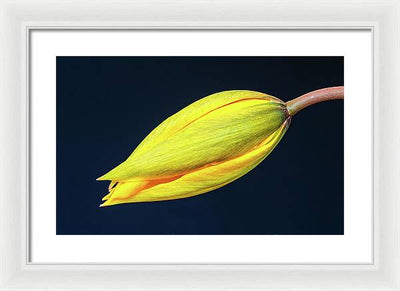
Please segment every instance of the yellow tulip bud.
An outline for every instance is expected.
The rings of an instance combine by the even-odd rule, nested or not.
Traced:
[[[221,187],[237,179],[247,173],[260,163],[277,145],[289,126],[292,116],[301,110],[313,104],[325,101],[344,98],[344,86],[321,89],[308,93],[286,103],[272,96],[259,92],[244,90],[225,91],[208,96],[193,103],[167,119],[152,131],[125,161],[97,180],[110,180],[109,193],[104,197],[102,206],[106,206],[124,203],[170,200],[189,197],[208,192]]]
[[[124,203],[169,200],[195,196],[221,187],[233,181],[247,173],[263,160],[274,148],[287,130],[290,122],[290,118],[284,102],[276,98],[260,92],[241,90],[218,92],[195,102],[167,119],[157,127],[144,139],[126,161],[98,179],[111,181],[109,189],[110,193],[103,198],[106,202],[100,206],[105,206]]]

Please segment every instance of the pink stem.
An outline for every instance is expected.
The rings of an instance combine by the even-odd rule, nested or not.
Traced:
[[[311,105],[322,102],[331,100],[340,99],[344,99],[344,86],[340,86],[336,87],[330,87],[317,90],[310,92],[292,100],[286,103],[287,109],[290,115],[293,116],[301,110]]]

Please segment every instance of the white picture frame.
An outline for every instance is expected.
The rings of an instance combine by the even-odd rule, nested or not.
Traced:
[[[1,251],[0,286],[3,290],[18,289],[113,289],[163,290],[168,289],[199,290],[219,290],[223,289],[248,290],[256,289],[281,290],[400,290],[399,247],[399,181],[400,165],[397,150],[400,146],[398,109],[399,105],[399,15],[400,3],[396,1],[367,2],[359,0],[349,2],[328,0],[271,2],[245,1],[220,1],[216,3],[197,1],[121,1],[117,2],[95,1],[83,1],[55,2],[21,0],[1,2],[1,33],[2,37],[1,68],[0,131],[1,151],[0,176],[2,188],[1,195]],[[29,33],[34,29],[249,29],[314,29],[321,30],[344,29],[371,29],[373,36],[373,137],[373,191],[374,259],[372,264],[253,265],[249,264],[221,265],[115,264],[31,264],[28,259],[29,237],[27,230],[29,225],[29,70]]]

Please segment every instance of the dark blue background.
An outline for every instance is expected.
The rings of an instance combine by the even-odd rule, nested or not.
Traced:
[[[280,143],[266,160],[245,176],[217,190],[191,198],[160,202],[125,204],[100,208],[101,199],[107,192],[108,181],[99,182],[95,179],[123,161],[150,131],[165,119],[182,108],[199,99],[215,92],[234,89],[245,89],[265,92],[286,101],[313,90],[325,87],[343,85],[343,57],[57,57],[57,234],[344,234],[343,191],[344,165],[343,142],[343,101],[333,101],[315,105],[302,111],[293,118],[290,128]]]

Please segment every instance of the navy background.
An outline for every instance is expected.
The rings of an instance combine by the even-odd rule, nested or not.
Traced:
[[[313,90],[325,87],[343,85],[343,57],[57,57],[57,234],[344,234],[344,200],[343,101],[330,101],[307,108],[295,116],[287,133],[272,153],[259,166],[243,177],[217,190],[191,198],[160,202],[125,204],[100,208],[101,199],[107,192],[108,182],[94,180],[124,160],[150,131],[166,118],[198,99],[219,91],[235,89],[246,89],[264,92],[286,101]]]

